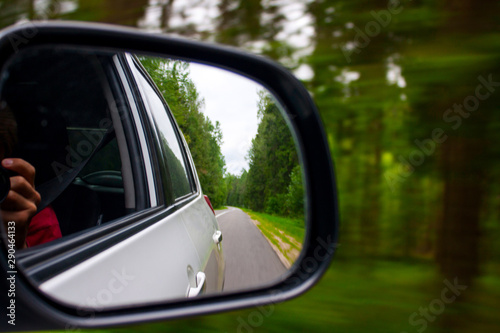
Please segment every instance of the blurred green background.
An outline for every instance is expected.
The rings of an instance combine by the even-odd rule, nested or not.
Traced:
[[[205,0],[58,0],[0,1],[0,27],[30,19],[59,19],[94,21],[136,26],[147,31],[160,32],[234,45],[272,58],[295,72],[310,91],[321,113],[336,168],[341,214],[340,246],[328,272],[314,289],[297,299],[266,307],[106,331],[267,332],[297,331],[384,332],[500,332],[500,246],[499,239],[500,191],[499,174],[500,98],[500,2],[489,0],[359,0],[355,1]]]

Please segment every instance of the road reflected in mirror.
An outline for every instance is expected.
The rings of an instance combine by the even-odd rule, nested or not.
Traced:
[[[279,282],[300,254],[305,232],[304,208],[305,192],[297,150],[283,109],[266,89],[251,80],[215,67],[165,58],[59,47],[26,49],[17,53],[3,70],[0,85],[0,133],[2,144],[0,155],[4,169],[1,188],[4,192],[1,212],[5,231],[9,222],[15,226],[15,242],[18,267],[35,286],[51,297],[66,304],[89,310],[116,308],[254,289]]]

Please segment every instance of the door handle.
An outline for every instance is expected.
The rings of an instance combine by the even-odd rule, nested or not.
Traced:
[[[188,297],[194,297],[198,296],[203,289],[204,289],[206,281],[206,277],[205,273],[201,272],[198,272],[196,276],[196,287],[191,287],[188,292]]]
[[[214,244],[219,244],[222,240],[222,234],[220,230],[217,230],[213,235],[213,241],[216,243]]]

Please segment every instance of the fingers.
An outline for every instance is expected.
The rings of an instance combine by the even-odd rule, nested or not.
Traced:
[[[41,202],[41,196],[29,182],[24,177],[20,176],[15,176],[10,178],[11,187],[11,191],[15,192],[30,201],[37,205]]]
[[[35,205],[31,203],[27,205],[27,209],[21,210],[13,210],[1,209],[1,215],[2,219],[5,223],[8,221],[12,221],[16,223],[16,228],[19,230],[27,230],[30,223],[31,219],[36,213],[37,209]]]
[[[40,194],[34,189],[35,169],[31,164],[21,159],[15,158],[8,158],[1,161],[3,167],[18,174],[10,177],[10,190],[7,196],[0,206],[0,213],[3,221],[14,221],[16,226],[16,248],[22,248],[25,244],[25,240],[31,219],[37,213],[37,207],[41,200]]]
[[[11,177],[11,189],[8,194],[1,206],[2,210],[22,210],[29,209],[33,206],[35,206],[35,212],[37,207],[41,200],[41,196],[26,180],[26,179],[20,176]]]
[[[1,205],[0,214],[4,223],[11,221],[15,222],[15,238],[16,248],[19,249],[26,247],[26,237],[31,219],[37,213],[37,205],[32,201],[27,199],[20,194],[12,190],[8,194],[6,199]]]
[[[2,166],[7,169],[11,170],[15,172],[26,179],[31,186],[34,187],[35,172],[35,168],[29,163],[22,159],[16,158],[9,158],[2,160]]]

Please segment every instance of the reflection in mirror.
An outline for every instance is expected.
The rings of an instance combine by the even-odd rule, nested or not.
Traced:
[[[304,237],[304,189],[297,151],[281,107],[265,88],[246,78],[214,67],[170,59],[69,48],[33,48],[17,53],[3,69],[0,85],[0,156],[2,160],[1,211],[4,232],[14,230],[12,238],[17,250],[17,266],[33,284],[54,299],[73,306],[97,310],[252,289],[272,284],[281,279],[299,255]]]

